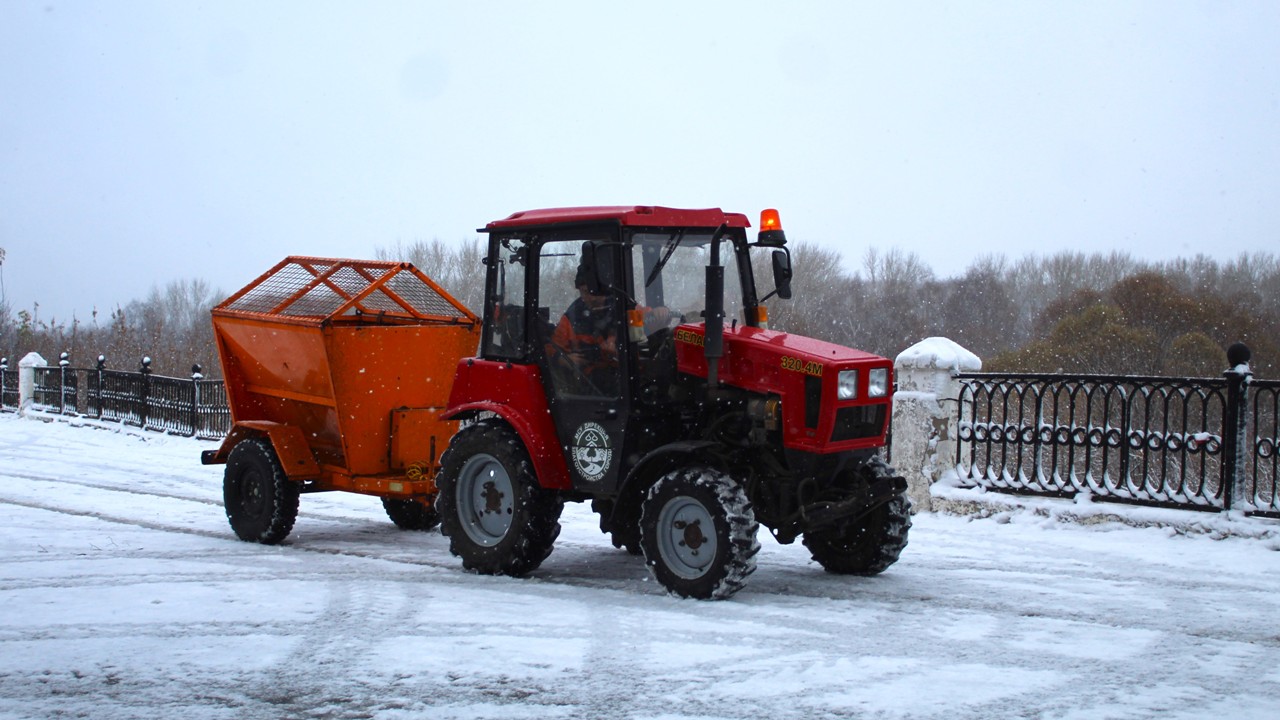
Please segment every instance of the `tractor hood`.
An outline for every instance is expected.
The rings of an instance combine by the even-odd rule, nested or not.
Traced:
[[[724,355],[719,364],[719,384],[778,399],[784,448],[823,453],[877,447],[884,444],[892,400],[893,372],[891,360],[854,349],[798,335],[739,325],[724,330]],[[704,352],[705,328],[702,323],[680,325],[674,332],[678,369],[683,373],[706,379],[709,372]]]

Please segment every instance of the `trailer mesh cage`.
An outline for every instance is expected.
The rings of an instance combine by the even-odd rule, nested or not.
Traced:
[[[412,264],[403,262],[355,260],[289,256],[217,307],[216,311],[229,314],[278,318],[293,318],[303,321],[418,322],[426,321],[475,324],[478,318]]]

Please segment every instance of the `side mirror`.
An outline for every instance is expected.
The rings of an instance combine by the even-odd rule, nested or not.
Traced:
[[[790,299],[792,295],[791,285],[792,273],[791,260],[788,252],[784,250],[775,250],[772,254],[772,269],[776,295],[782,299]]]

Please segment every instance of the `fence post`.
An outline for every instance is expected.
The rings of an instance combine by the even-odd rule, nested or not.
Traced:
[[[895,360],[895,374],[898,387],[894,395],[892,425],[892,458],[895,469],[908,481],[908,493],[916,511],[932,510],[930,487],[955,465],[960,384],[953,376],[959,372],[981,370],[981,360],[971,352],[947,338],[933,337],[922,341],[903,351]]]
[[[104,393],[104,387],[105,383],[104,379],[106,360],[105,355],[101,354],[97,357],[96,374],[97,419],[102,419],[104,412],[104,404],[105,400]]]
[[[69,352],[65,352],[60,353],[59,366],[59,414],[66,414],[65,406],[66,374],[70,364],[69,357]]]
[[[139,401],[139,413],[140,427],[145,430],[147,425],[148,417],[149,395],[150,388],[151,358],[148,356],[144,356],[141,361],[139,372],[141,376],[141,391]]]
[[[24,416],[33,404],[35,388],[35,367],[47,367],[47,363],[42,356],[35,352],[30,352],[19,361],[19,415]]]
[[[192,380],[193,390],[192,397],[191,418],[192,438],[198,435],[200,415],[200,382],[203,378],[200,364],[193,364],[192,369]]]
[[[1227,358],[1230,368],[1223,373],[1227,383],[1227,397],[1224,412],[1222,478],[1222,489],[1224,510],[1229,511],[1243,501],[1245,488],[1244,475],[1244,456],[1251,448],[1247,440],[1246,429],[1248,414],[1246,410],[1248,385],[1252,375],[1249,365],[1251,351],[1244,343],[1236,342],[1227,349]]]
[[[2,410],[5,395],[7,391],[5,384],[5,380],[7,376],[8,366],[8,357],[0,357],[0,410]]]

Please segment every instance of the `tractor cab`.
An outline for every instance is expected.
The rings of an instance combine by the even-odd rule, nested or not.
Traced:
[[[748,253],[746,216],[714,210],[678,211],[654,206],[553,210],[519,213],[484,228],[490,235],[481,358],[537,366],[572,487],[583,491],[612,493],[637,460],[656,447],[681,439],[681,414],[697,404],[689,395],[697,391],[678,380],[675,339],[693,335],[683,326],[706,323],[710,313],[734,325],[758,327],[763,323]],[[782,248],[778,277],[785,287],[790,262]],[[723,290],[708,293],[708,267],[712,270]]]

